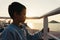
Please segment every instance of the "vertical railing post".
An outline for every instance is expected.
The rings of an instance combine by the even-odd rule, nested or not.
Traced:
[[[48,30],[48,17],[44,17],[44,19],[42,20],[44,20],[43,24],[44,28],[44,40],[48,40],[48,34],[47,36]]]

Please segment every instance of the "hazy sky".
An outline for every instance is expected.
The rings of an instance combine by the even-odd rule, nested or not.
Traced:
[[[46,13],[59,7],[60,7],[60,0],[0,0],[0,16],[9,16],[8,13],[8,5],[15,1],[17,1],[21,3],[27,7],[27,16],[40,16],[46,14]],[[56,17],[54,16],[51,18],[49,18],[53,20],[53,18],[58,21],[60,21],[60,15],[56,15]]]

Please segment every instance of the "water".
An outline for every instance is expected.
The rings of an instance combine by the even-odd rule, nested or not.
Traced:
[[[50,31],[56,31],[60,32],[60,23],[48,23],[48,28],[49,26]],[[41,30],[43,27],[43,23],[31,23],[29,24],[28,22],[29,27],[33,29],[36,29]],[[31,25],[30,26],[30,24],[31,24]]]
[[[49,23],[49,27],[51,31],[56,31],[60,32],[60,23]]]
[[[48,26],[50,30],[50,33],[59,38],[60,38],[60,23],[48,23]],[[29,24],[28,22],[29,27],[32,29],[42,30],[43,28],[43,23],[31,23]]]

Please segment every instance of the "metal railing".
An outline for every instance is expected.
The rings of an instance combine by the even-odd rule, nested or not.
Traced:
[[[60,40],[60,39],[51,34],[48,34],[48,17],[51,16],[55,15],[60,14],[60,7],[56,9],[51,11],[44,15],[39,18],[44,18],[44,24],[43,22],[44,26],[43,24],[44,28],[44,40],[48,40],[48,35],[52,37],[57,40]]]
[[[39,18],[44,18],[44,24],[43,22],[44,26],[43,24],[44,28],[44,40],[48,40],[48,35],[52,37],[57,40],[60,40],[60,39],[51,34],[48,34],[48,17],[51,16],[55,15],[60,14],[60,7],[56,9],[51,11],[44,15]]]
[[[49,33],[48,32],[47,28],[48,30],[48,17],[51,16],[55,15],[60,14],[60,7],[56,9],[51,11],[44,15],[40,17],[27,17],[27,19],[39,19],[44,18],[44,23],[43,21],[44,26],[43,24],[44,28],[44,40],[48,40],[48,35],[52,37],[57,40],[60,40],[60,39]],[[9,17],[0,17],[0,19],[12,19]]]
[[[27,19],[39,19],[44,18],[43,24],[44,28],[44,40],[48,40],[48,35],[52,37],[57,40],[60,40],[59,38],[49,33],[48,32],[48,17],[51,16],[55,15],[60,14],[60,6],[59,8],[55,8],[57,9],[51,11],[44,15],[40,17],[27,17]]]

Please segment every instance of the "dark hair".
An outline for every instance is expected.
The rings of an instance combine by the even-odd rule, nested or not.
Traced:
[[[18,2],[14,2],[10,4],[8,8],[8,11],[11,18],[13,18],[14,11],[15,12],[17,12],[17,14],[21,14],[19,13],[24,9],[26,9],[26,7],[20,3]]]

